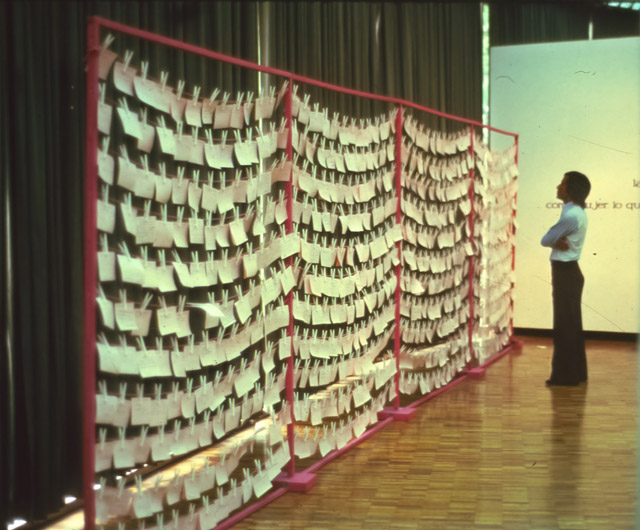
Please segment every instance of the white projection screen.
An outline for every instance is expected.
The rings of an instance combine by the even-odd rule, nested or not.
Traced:
[[[514,327],[550,329],[552,325],[549,249],[540,246],[540,238],[558,218],[561,204],[556,198],[556,187],[567,170],[579,170],[591,179],[592,190],[588,200],[588,232],[580,263],[585,279],[583,298],[583,322],[585,330],[636,333],[639,325],[640,226],[640,38],[612,39],[495,47],[490,52],[490,125],[520,134],[516,253],[516,277]],[[494,133],[490,139],[493,150],[507,147],[505,139]]]

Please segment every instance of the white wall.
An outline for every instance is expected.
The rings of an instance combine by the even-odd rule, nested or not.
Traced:
[[[640,38],[614,39],[497,47],[491,48],[490,99],[491,125],[520,134],[519,185],[517,218],[519,225],[516,240],[516,293],[514,323],[515,327],[552,328],[549,250],[540,246],[540,239],[558,217],[560,204],[555,197],[556,187],[566,170],[579,170],[591,179],[592,191],[587,201],[592,205],[587,211],[589,226],[580,264],[586,280],[583,302],[584,329],[597,331],[637,332],[639,319],[640,230]],[[513,140],[492,134],[491,148],[502,148]]]

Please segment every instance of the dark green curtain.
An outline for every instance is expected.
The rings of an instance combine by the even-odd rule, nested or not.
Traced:
[[[266,2],[269,13],[269,65],[354,89],[397,97],[471,119],[481,120],[481,15],[479,3],[365,2]],[[388,110],[390,106],[305,87],[303,92],[311,94],[312,100],[337,111],[357,117],[366,117]],[[420,118],[429,125],[445,128],[451,124],[425,115]]]
[[[589,36],[589,21],[593,21],[593,38],[627,37],[640,35],[640,13],[631,10],[609,7],[597,2],[567,2],[561,3],[543,2],[509,3],[490,3],[490,41],[492,46],[576,40],[586,40]]]
[[[63,492],[78,494],[80,439],[80,360],[82,283],[76,280],[82,277],[82,194],[83,96],[83,32],[67,30],[83,23],[77,12],[37,5],[6,3],[2,5],[2,123],[2,189],[8,191],[11,211],[10,249],[13,284],[10,292],[3,291],[3,306],[7,295],[13,318],[11,359],[3,357],[8,384],[1,389],[3,413],[13,419],[0,427],[2,443],[1,495],[3,525],[9,515],[33,517],[56,509],[61,505]],[[3,236],[3,256],[7,244]]]
[[[481,118],[480,12],[478,3],[328,2],[235,2],[33,1],[0,1],[0,227],[2,304],[0,314],[3,337],[12,337],[11,351],[3,344],[0,372],[0,525],[18,516],[34,522],[61,508],[63,494],[81,496],[82,345],[84,153],[86,23],[93,14],[255,62],[258,58],[258,20],[270,46],[269,64],[344,86],[396,96],[473,119]],[[150,61],[149,76],[159,77],[161,70],[169,70],[173,86],[180,79],[198,80],[205,96],[213,86],[230,91],[257,86],[257,74],[116,35],[115,51],[133,50],[133,65],[139,67],[141,58]],[[334,110],[364,117],[390,109],[386,106],[317,90],[314,99]],[[442,121],[420,117],[432,126],[444,126]],[[6,282],[9,267],[14,281]],[[7,225],[7,203],[12,217]]]

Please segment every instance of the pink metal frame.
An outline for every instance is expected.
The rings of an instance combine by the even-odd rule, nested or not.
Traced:
[[[470,125],[470,142],[469,151],[471,155],[472,164],[469,170],[469,177],[470,181],[468,194],[470,199],[469,228],[469,238],[472,245],[475,245],[474,236],[475,219],[474,176],[474,126]],[[469,269],[468,274],[469,292],[468,296],[469,304],[468,337],[468,345],[471,356],[469,363],[470,366],[474,364],[473,351],[474,306],[474,254],[469,257]]]
[[[395,145],[396,153],[395,179],[398,201],[395,222],[402,223],[401,199],[403,109],[407,107],[469,125],[471,137],[470,150],[473,156],[474,126],[515,137],[517,162],[518,135],[513,133],[433,109],[408,101],[347,88],[302,76],[278,69],[253,63],[99,17],[90,17],[88,22],[87,45],[86,126],[85,245],[84,304],[84,400],[83,423],[83,489],[85,528],[93,530],[95,526],[94,470],[95,466],[95,388],[96,354],[95,339],[96,329],[95,312],[97,265],[96,209],[97,193],[97,144],[98,61],[100,48],[100,28],[104,28],[237,66],[282,77],[289,81],[285,96],[285,117],[288,127],[286,154],[288,161],[292,161],[292,88],[294,81],[346,94],[395,104],[397,108],[395,127],[396,131]],[[399,368],[401,331],[400,320],[400,307],[402,262],[395,267],[396,275],[394,349],[397,371],[394,379],[396,388],[395,409],[399,409]],[[340,450],[334,451],[305,471],[310,474],[363,441],[393,421],[393,417],[388,417]],[[264,498],[220,523],[216,529],[226,529],[286,492],[288,488],[277,488]],[[294,351],[287,360],[286,395],[289,403],[293,404]],[[408,408],[414,408],[458,384],[470,374],[466,373],[445,386],[412,403]],[[291,459],[286,471],[289,477],[295,476],[294,438],[294,422],[287,429]],[[473,261],[470,261],[469,282],[470,323],[469,328],[469,347],[472,348],[473,294]],[[286,223],[286,233],[292,233],[292,180],[291,175],[286,187],[288,217]],[[518,348],[521,344],[512,338],[508,347],[481,366],[487,366],[513,349]],[[472,206],[470,217],[470,235],[473,239],[473,165],[469,174],[471,181],[469,193]],[[287,336],[293,337],[293,318],[291,309]],[[398,257],[402,259],[402,242],[396,242]],[[512,268],[515,264],[515,247],[512,247]],[[286,297],[290,309],[292,302],[292,292]],[[511,321],[511,335],[513,335],[513,325]]]

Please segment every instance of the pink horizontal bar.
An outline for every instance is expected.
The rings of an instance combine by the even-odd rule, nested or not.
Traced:
[[[346,446],[338,450],[333,451],[323,458],[305,470],[307,472],[314,472],[359,444],[367,439],[394,421],[391,417],[380,422],[357,438],[348,443]]]
[[[456,379],[455,379],[446,385],[435,391],[431,392],[408,405],[406,407],[414,408],[434,398],[448,390],[456,386],[467,378],[467,375],[462,375]]]
[[[224,520],[216,526],[214,530],[225,530],[231,527],[240,521],[266,505],[282,496],[287,492],[287,488],[280,488],[275,490],[259,501],[238,512],[232,516]]]
[[[100,17],[90,17],[90,20],[94,20],[103,27],[126,34],[217,60],[258,71],[289,78],[296,81],[347,94],[411,107],[437,116],[488,129],[495,132],[518,138],[518,134],[498,129],[482,123],[432,109],[403,99],[379,95],[343,87],[295,74],[281,69],[265,66],[217,52],[210,51],[204,48],[166,37]]]

